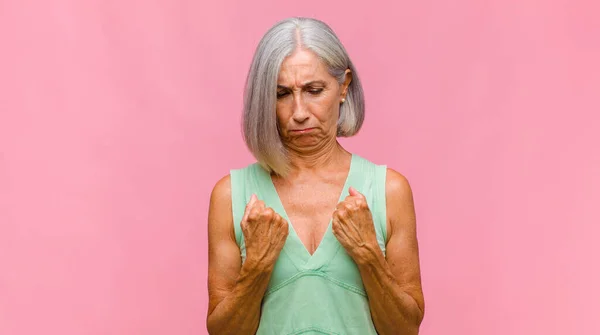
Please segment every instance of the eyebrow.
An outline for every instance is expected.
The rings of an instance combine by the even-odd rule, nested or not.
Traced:
[[[326,82],[322,80],[317,80],[313,81],[307,82],[302,85],[302,87],[316,85],[314,84],[319,84],[323,86],[326,86]],[[282,85],[277,85],[277,88],[280,89],[288,89],[290,88]]]

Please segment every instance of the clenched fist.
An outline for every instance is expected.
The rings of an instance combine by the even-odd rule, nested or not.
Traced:
[[[368,206],[366,198],[354,188],[350,187],[348,196],[341,202],[337,205],[332,217],[332,232],[348,253],[356,262],[359,262],[365,247],[374,246],[378,245],[372,214]]]
[[[246,248],[246,260],[252,262],[253,265],[267,269],[272,267],[277,259],[284,245],[288,235],[288,222],[278,214],[271,207],[266,207],[264,202],[260,200],[253,194],[246,208],[241,224],[241,228],[244,236]]]

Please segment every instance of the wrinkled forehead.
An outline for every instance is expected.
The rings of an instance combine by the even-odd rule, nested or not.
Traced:
[[[295,86],[300,86],[306,82],[319,80],[328,82],[334,79],[329,73],[326,65],[317,55],[310,51],[302,50],[293,53],[284,60],[280,68],[278,79],[278,85],[290,87]]]

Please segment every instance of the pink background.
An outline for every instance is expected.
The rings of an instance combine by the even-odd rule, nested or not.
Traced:
[[[239,126],[242,91],[247,69],[259,38],[275,21],[291,15],[312,16],[328,21],[345,44],[363,79],[368,108],[365,126],[357,137],[343,141],[348,149],[375,162],[389,165],[407,175],[413,186],[417,208],[424,288],[428,307],[422,335],[600,334],[599,204],[600,196],[600,7],[596,1],[493,0],[373,2],[323,1],[274,2],[262,1],[95,1],[63,0],[51,1],[1,0],[0,9],[0,335],[51,334],[71,335],[92,334],[204,334],[207,303],[206,224],[209,194],[214,183],[231,169],[253,162],[242,141]]]

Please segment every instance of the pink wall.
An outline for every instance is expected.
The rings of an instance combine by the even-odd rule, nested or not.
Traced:
[[[50,1],[0,1],[0,335],[60,334],[65,335],[204,334],[206,304],[206,220],[209,193],[217,178],[252,161],[243,144],[239,128],[242,87],[254,48],[263,32],[278,19],[293,15],[315,16],[329,22],[346,45],[363,78],[368,106],[366,124],[358,137],[343,141],[351,151],[402,171],[412,182],[416,199],[427,310],[422,335],[600,334],[599,206],[600,192],[600,20],[598,3],[590,0],[398,1],[386,3],[308,0],[295,2],[239,1],[87,1],[70,0]]]

